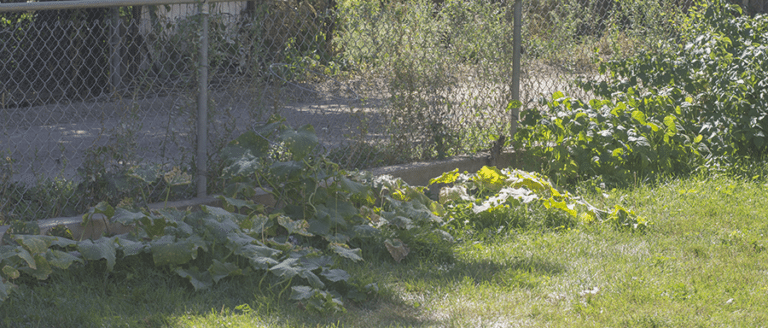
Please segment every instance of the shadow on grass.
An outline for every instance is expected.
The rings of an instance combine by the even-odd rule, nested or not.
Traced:
[[[344,265],[345,269],[365,283],[376,282],[380,288],[379,294],[364,302],[345,301],[347,313],[321,314],[306,310],[302,304],[289,300],[290,288],[257,274],[224,279],[208,290],[194,291],[189,282],[167,269],[153,267],[151,257],[145,254],[145,258],[120,261],[112,272],[107,272],[105,261],[95,261],[52,274],[48,280],[40,281],[25,275],[16,282],[19,286],[0,307],[0,312],[5,314],[0,321],[2,327],[100,327],[104,326],[129,327],[219,326],[223,323],[230,322],[269,327],[334,326],[357,327],[441,326],[448,324],[408,298],[409,293],[441,289],[450,290],[460,283],[493,284],[507,288],[531,288],[536,286],[542,275],[557,275],[565,269],[561,264],[538,258],[515,257],[498,261],[482,259],[468,261],[434,262],[414,258],[399,264],[390,259],[378,257],[362,263]],[[402,285],[408,285],[411,290],[403,290]]]

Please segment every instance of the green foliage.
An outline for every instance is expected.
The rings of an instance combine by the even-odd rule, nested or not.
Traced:
[[[460,231],[469,228],[478,231],[507,228],[522,229],[539,228],[552,229],[569,228],[579,224],[589,225],[601,222],[616,222],[615,226],[623,230],[642,231],[648,227],[648,222],[634,213],[618,206],[610,212],[596,208],[578,197],[566,192],[562,192],[555,188],[549,180],[537,173],[513,169],[500,170],[494,167],[484,167],[475,174],[459,174],[458,170],[446,173],[430,182],[452,184],[441,189],[439,198],[451,226]]]
[[[762,156],[768,148],[764,135],[767,128],[768,92],[765,55],[768,31],[768,20],[764,15],[751,18],[741,15],[739,7],[716,1],[710,1],[692,9],[680,31],[680,43],[665,42],[658,51],[642,53],[634,57],[601,63],[600,70],[611,74],[608,81],[583,83],[581,87],[599,97],[588,102],[563,97],[562,93],[556,93],[543,109],[525,112],[515,141],[533,155],[546,158],[542,169],[559,183],[570,185],[576,182],[596,177],[609,185],[622,186],[652,177],[687,173],[709,161],[730,156]]]
[[[221,154],[228,166],[224,170],[228,184],[222,197],[223,208],[203,206],[196,212],[171,209],[149,210],[136,207],[115,207],[102,201],[82,216],[84,225],[96,219],[133,227],[131,233],[77,241],[63,237],[39,235],[35,225],[20,223],[6,234],[7,245],[0,248],[1,285],[0,302],[6,299],[23,274],[37,280],[46,280],[57,270],[93,262],[100,263],[108,273],[126,267],[125,262],[136,261],[172,273],[189,283],[196,291],[210,288],[222,280],[237,276],[252,277],[280,289],[279,296],[291,288],[290,298],[308,309],[321,312],[345,312],[343,299],[365,301],[378,290],[377,285],[353,276],[340,267],[347,261],[358,262],[369,256],[386,254],[397,262],[416,258],[452,262],[454,237],[447,231],[458,232],[466,228],[531,227],[523,222],[528,216],[510,215],[515,211],[545,213],[549,211],[562,212],[568,216],[551,215],[539,226],[554,227],[573,226],[578,218],[586,223],[603,220],[616,222],[615,226],[635,231],[645,227],[645,221],[618,205],[612,213],[604,213],[568,193],[560,193],[544,178],[534,173],[485,167],[475,174],[446,173],[434,182],[454,183],[440,194],[440,202],[429,198],[425,187],[414,187],[389,176],[372,177],[365,173],[349,174],[319,154],[317,138],[311,125],[292,130],[280,117],[274,117],[265,125],[245,133],[228,144]],[[161,175],[157,168],[142,167],[133,169],[129,177],[146,182],[162,179],[169,185],[188,181],[178,169]],[[276,202],[269,206],[253,203],[256,187],[267,188]]]
[[[421,0],[417,1],[346,1],[339,3],[339,14],[346,29],[337,39],[345,48],[341,56],[360,74],[382,80],[386,88],[388,105],[384,114],[389,140],[384,150],[390,152],[395,162],[431,159],[475,152],[488,147],[494,136],[502,135],[509,124],[502,109],[511,101],[508,94],[500,90],[497,86],[510,84],[512,51],[511,34],[511,6],[483,1],[444,1],[438,6],[432,1]]]

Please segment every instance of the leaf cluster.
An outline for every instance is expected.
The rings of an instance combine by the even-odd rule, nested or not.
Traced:
[[[580,82],[581,87],[598,97],[588,102],[564,97],[562,93],[555,93],[545,107],[525,113],[521,122],[522,126],[515,138],[518,146],[550,161],[542,165],[545,173],[550,174],[559,183],[568,185],[591,178],[599,178],[609,185],[620,186],[655,176],[684,174],[714,159],[749,156],[760,157],[768,150],[765,135],[768,124],[768,84],[766,46],[768,39],[768,16],[749,17],[742,15],[740,7],[715,0],[702,3],[690,10],[678,38],[664,44],[657,51],[645,52],[631,58],[608,61],[600,64],[601,73],[610,73],[608,80]]]
[[[222,207],[203,206],[197,211],[182,211],[168,208],[156,210],[116,207],[103,201],[83,215],[83,225],[99,220],[132,228],[128,233],[78,241],[71,238],[35,235],[40,231],[26,225],[15,226],[4,238],[6,245],[0,247],[0,302],[5,301],[22,275],[45,281],[56,269],[65,270],[74,265],[86,265],[90,262],[103,263],[108,273],[126,266],[118,264],[140,261],[186,280],[196,290],[208,289],[222,280],[237,276],[253,277],[267,288],[279,288],[279,296],[290,289],[290,298],[299,302],[304,308],[321,312],[345,311],[344,300],[365,301],[378,291],[377,284],[351,275],[342,268],[346,261],[362,261],[364,256],[382,256],[398,262],[415,258],[427,258],[443,262],[453,260],[453,235],[468,225],[456,222],[472,221],[472,227],[491,224],[524,227],[507,221],[522,218],[510,214],[521,208],[532,213],[561,212],[548,225],[571,226],[578,218],[584,222],[609,221],[635,229],[644,229],[645,223],[632,212],[618,207],[611,213],[598,210],[576,197],[559,191],[545,178],[535,173],[486,167],[475,174],[447,173],[432,182],[453,184],[441,190],[439,201],[431,199],[426,188],[410,186],[398,178],[346,172],[319,154],[317,138],[311,125],[292,130],[279,118],[274,118],[265,125],[243,134],[228,144],[221,154],[227,164],[225,194],[220,196]],[[257,204],[253,199],[259,187],[268,191],[275,200],[272,204]],[[132,173],[138,178],[154,179],[157,174],[152,170],[137,170]],[[164,177],[173,183],[174,173]]]
[[[569,228],[579,224],[609,223],[620,229],[628,229],[632,231],[643,231],[648,228],[649,222],[630,211],[618,206],[610,211],[599,209],[567,191],[560,191],[545,177],[537,173],[508,168],[502,169],[485,166],[475,174],[461,173],[456,170],[445,173],[441,176],[431,180],[429,184],[449,184],[441,188],[438,202],[444,207],[445,217],[457,232],[468,228],[474,231],[493,229],[498,230],[506,228],[519,229],[548,229]]]

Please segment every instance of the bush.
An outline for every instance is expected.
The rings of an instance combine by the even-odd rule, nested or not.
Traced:
[[[765,54],[768,41],[768,16],[745,17],[739,7],[714,0],[692,8],[679,32],[681,43],[669,42],[662,44],[657,51],[640,53],[634,57],[603,62],[599,65],[602,73],[610,72],[609,80],[600,82],[583,82],[581,87],[599,97],[589,102],[566,98],[559,92],[542,108],[524,113],[519,132],[515,137],[518,146],[552,161],[545,163],[543,169],[560,183],[568,184],[597,176],[612,185],[625,185],[634,181],[660,175],[685,174],[709,160],[734,156],[763,156],[766,152],[765,132],[768,126],[768,76],[764,68],[768,66]]]

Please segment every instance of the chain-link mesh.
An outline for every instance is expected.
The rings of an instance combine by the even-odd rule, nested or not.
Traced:
[[[217,191],[222,165],[217,152],[230,140],[274,114],[282,115],[292,127],[312,123],[329,157],[347,168],[361,168],[484,151],[509,130],[512,80],[512,36],[514,0],[480,1],[439,0],[389,1],[367,0],[261,0],[209,3],[208,23],[208,167],[210,190]],[[195,174],[199,46],[202,39],[200,5],[160,5],[0,13],[0,126],[0,221],[78,215],[100,200],[127,203],[193,196],[191,184],[175,185],[173,175]],[[595,61],[631,55],[675,37],[675,24],[692,1],[532,0],[523,2],[523,43],[521,95],[524,110],[536,108],[538,101],[556,91],[587,98],[572,82],[577,79],[600,79]]]

